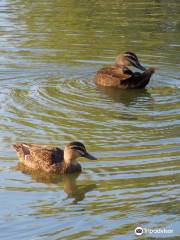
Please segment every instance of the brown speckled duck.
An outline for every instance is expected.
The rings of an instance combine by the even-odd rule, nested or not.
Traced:
[[[130,52],[126,52],[116,57],[115,64],[111,66],[104,67],[97,71],[95,79],[96,84],[101,86],[108,87],[113,87],[125,89],[130,88],[128,89],[139,88],[145,88],[146,86],[149,82],[152,75],[155,71],[155,69],[153,68],[145,69],[140,63],[137,56],[134,53]],[[127,66],[129,65],[133,66],[143,71],[143,73],[136,72],[132,72]]]
[[[13,147],[15,149],[18,156],[21,162],[27,167],[36,170],[42,170],[49,173],[61,174],[68,173],[81,172],[82,169],[80,164],[79,163],[76,159],[79,157],[83,157],[87,158],[91,160],[96,160],[96,158],[88,153],[85,147],[82,143],[78,142],[71,142],[65,146],[64,150],[60,149],[60,148],[47,145],[25,144],[27,143],[14,144]]]

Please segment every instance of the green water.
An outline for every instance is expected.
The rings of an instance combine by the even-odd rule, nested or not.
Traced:
[[[179,99],[179,49],[180,45],[179,16],[180,2],[160,0],[147,1],[143,0],[86,1],[60,0],[47,1],[13,0],[0,0],[0,7],[0,240],[21,240],[96,239],[127,240],[136,239],[134,232],[135,227],[173,229],[173,234],[144,234],[140,239],[153,239],[158,238],[177,239],[180,234],[179,225],[179,217],[180,209],[178,204],[179,170],[180,137],[179,122],[180,104]],[[50,177],[41,173],[32,173],[17,166],[18,158],[10,146],[16,142],[30,142],[63,146],[72,139],[84,142],[90,152],[99,158],[96,162],[80,159],[83,169],[81,175],[59,176]],[[93,81],[96,70],[104,64],[112,63],[116,55],[125,51],[135,51],[144,65],[156,67],[156,72],[146,90],[120,91],[98,88]]]

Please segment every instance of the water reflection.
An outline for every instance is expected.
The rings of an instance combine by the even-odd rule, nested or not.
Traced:
[[[97,86],[98,90],[102,92],[102,93],[106,95],[113,100],[113,101],[122,103],[123,105],[128,106],[132,104],[136,104],[139,101],[143,101],[143,100],[154,103],[153,102],[153,99],[151,95],[148,91],[149,90],[143,89],[132,89],[134,90],[128,89],[126,90],[114,88],[99,86]]]
[[[96,188],[96,184],[90,184],[78,185],[77,180],[80,175],[80,173],[68,174],[64,175],[48,174],[42,171],[35,171],[28,168],[23,164],[19,162],[15,168],[16,170],[20,171],[25,174],[30,175],[33,180],[40,183],[50,184],[63,185],[64,189],[64,191],[67,195],[67,198],[74,199],[73,202],[75,204],[81,201],[85,198],[86,194]]]

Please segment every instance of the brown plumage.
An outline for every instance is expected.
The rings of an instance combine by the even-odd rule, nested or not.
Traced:
[[[18,156],[20,160],[23,164],[29,168],[36,170],[42,170],[49,173],[55,173],[59,174],[67,173],[80,172],[81,170],[81,165],[75,160],[79,157],[84,157],[93,160],[97,159],[91,155],[87,152],[85,147],[82,143],[78,142],[71,142],[65,146],[64,150],[60,149],[60,148],[47,145],[25,144],[27,143],[14,144],[13,147],[15,149]]]
[[[127,52],[117,57],[114,65],[110,66],[104,67],[97,71],[95,79],[96,84],[101,86],[108,87],[113,87],[125,89],[130,88],[130,89],[137,88],[145,88],[145,87],[149,82],[152,75],[155,71],[155,69],[153,68],[146,69],[140,64],[138,59],[136,55],[135,54],[130,52]],[[126,66],[131,65],[139,69],[144,71],[143,73],[135,72],[134,73]]]

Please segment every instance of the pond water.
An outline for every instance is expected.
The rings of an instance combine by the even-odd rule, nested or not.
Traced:
[[[85,239],[135,239],[134,229],[138,226],[153,229],[158,228],[172,229],[172,234],[144,234],[140,239],[149,239],[160,238],[177,239],[180,234],[179,223],[178,187],[180,182],[179,173],[180,136],[179,132],[180,94],[179,56],[180,38],[178,16],[179,18],[180,1],[156,0],[151,1],[139,0],[90,1],[56,0],[52,1],[8,0],[0,0],[0,7],[0,239],[26,240]],[[30,142],[63,146],[74,139],[84,142],[90,152],[99,158],[95,161],[80,160],[84,171],[79,175],[55,176],[51,177],[40,173],[36,174],[17,167],[18,159],[10,144],[17,142]],[[156,72],[146,90],[124,91],[98,88],[93,81],[96,70],[104,64],[112,63],[116,55],[125,51],[134,51],[144,65],[156,67]]]

